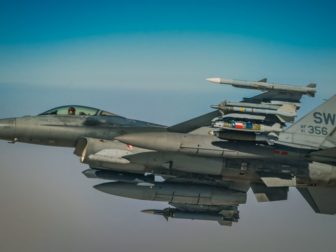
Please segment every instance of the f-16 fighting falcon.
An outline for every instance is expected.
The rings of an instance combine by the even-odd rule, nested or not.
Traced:
[[[94,186],[97,190],[117,196],[143,200],[168,202],[171,207],[163,209],[148,209],[143,212],[162,216],[167,219],[174,218],[216,221],[222,225],[231,225],[239,219],[238,205],[246,203],[247,191],[251,188],[258,202],[286,200],[289,187],[296,187],[315,212],[323,214],[336,214],[336,94],[299,120],[295,120],[301,105],[300,101],[303,95],[314,97],[316,92],[316,85],[298,86],[267,83],[266,78],[256,82],[230,80],[219,78],[208,78],[210,82],[229,85],[240,88],[255,89],[263,92],[239,102],[227,100],[212,106],[213,111],[170,127],[127,118],[95,108],[74,105],[57,107],[35,116],[5,119],[0,120],[0,138],[14,143],[21,142],[74,148],[74,154],[79,156],[81,162],[86,164],[90,167],[82,173],[87,177],[108,181]]]

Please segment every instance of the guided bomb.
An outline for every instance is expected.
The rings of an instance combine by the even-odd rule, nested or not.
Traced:
[[[230,211],[230,215],[224,212],[228,212],[224,210],[219,213],[217,212],[200,212],[198,213],[185,211],[174,208],[166,208],[162,210],[152,209],[141,210],[144,213],[156,215],[163,216],[168,222],[169,218],[176,219],[200,220],[211,221],[217,221],[220,225],[231,226],[233,222],[237,222],[239,218],[239,211],[235,210]]]

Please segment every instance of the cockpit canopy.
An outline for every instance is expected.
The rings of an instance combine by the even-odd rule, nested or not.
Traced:
[[[60,115],[65,116],[63,115],[76,116],[106,116],[115,115],[115,114],[105,111],[95,108],[83,106],[75,105],[65,105],[67,106],[62,106],[54,108],[40,114],[38,115]]]

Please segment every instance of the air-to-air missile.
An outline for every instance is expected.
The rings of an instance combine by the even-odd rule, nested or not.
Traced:
[[[293,104],[286,104],[279,106],[280,105],[264,104],[242,103],[224,101],[220,104],[211,106],[212,108],[217,109],[223,112],[223,114],[236,113],[258,114],[265,115],[273,115],[285,118],[289,118],[293,121],[296,115],[296,106]]]
[[[93,187],[96,189],[103,192],[117,196],[141,200],[164,201],[176,204],[206,205],[208,206],[231,205],[244,204],[246,201],[246,194],[242,192],[232,190],[219,187],[204,185],[183,184],[160,182],[148,185],[139,185],[130,183],[112,182],[106,182],[108,183],[99,184]]]
[[[217,84],[222,84],[231,85],[235,87],[249,89],[255,89],[265,91],[277,91],[294,92],[304,94],[306,94],[312,97],[314,97],[316,92],[316,84],[314,83],[308,84],[306,87],[283,84],[267,83],[267,79],[264,79],[260,81],[255,81],[233,80],[229,79],[219,78],[215,77],[217,78],[208,78],[207,80],[210,82]]]

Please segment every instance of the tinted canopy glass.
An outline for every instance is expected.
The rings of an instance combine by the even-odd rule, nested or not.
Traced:
[[[55,108],[52,109],[42,113],[39,115],[63,115],[82,116],[90,116],[101,115],[103,116],[112,115],[114,114],[106,111],[103,111],[95,108],[83,106],[73,105],[66,105],[68,106],[63,106]]]

